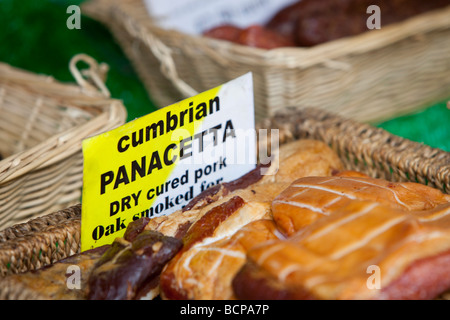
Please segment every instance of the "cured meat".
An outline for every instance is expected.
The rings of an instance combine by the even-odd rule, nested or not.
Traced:
[[[160,287],[162,296],[167,299],[206,299],[205,295],[196,296],[187,292],[190,288],[194,291],[202,291],[208,284],[209,278],[204,276],[214,271],[210,262],[216,260],[217,263],[225,262],[225,256],[220,255],[216,257],[215,250],[209,250],[203,259],[209,262],[204,263],[199,263],[195,265],[190,263],[196,252],[205,250],[209,243],[219,241],[231,237],[245,225],[253,221],[263,218],[268,212],[269,206],[264,207],[264,204],[256,203],[245,203],[243,199],[237,195],[225,202],[214,207],[199,219],[189,230],[183,239],[184,245],[182,250],[169,263],[161,275],[160,282]],[[227,256],[233,260],[235,256],[245,257],[236,250],[231,253]],[[214,276],[227,277],[227,275],[219,275],[214,272]],[[229,273],[234,270],[228,270]]]
[[[450,202],[428,210],[411,212],[390,207],[376,202],[355,200],[330,215],[316,221],[287,239],[274,241],[251,249],[248,253],[248,261],[233,280],[233,287],[237,297],[243,299],[415,299],[432,299],[450,287]]]
[[[268,219],[261,219],[252,222],[239,229],[236,233],[228,237],[219,238],[211,242],[207,241],[199,243],[192,247],[178,258],[174,266],[169,265],[168,270],[162,273],[162,290],[164,298],[179,299],[212,300],[225,300],[235,299],[234,294],[232,289],[231,282],[235,275],[246,260],[246,252],[256,244],[275,239],[280,236],[272,220]],[[171,289],[166,287],[167,283],[171,285]]]
[[[431,299],[450,288],[450,196],[430,187],[411,182],[395,183],[380,179],[374,179],[358,172],[339,172],[331,177],[305,177],[296,180],[272,201],[273,220],[287,238],[270,241],[251,248],[247,253],[247,261],[237,274],[232,283],[235,296],[240,299]],[[379,287],[374,289],[369,282],[372,270],[377,270],[379,277]]]
[[[340,160],[329,147],[322,142],[311,140],[300,140],[282,146],[279,151],[279,158],[267,165],[260,165],[250,172],[237,180],[220,184],[206,190],[194,199],[184,208],[170,215],[153,218],[142,218],[129,224],[123,237],[116,240],[96,264],[89,278],[88,299],[126,299],[153,298],[159,294],[159,277],[163,268],[171,259],[175,261],[192,246],[202,244],[205,239],[210,242],[230,237],[247,223],[269,217],[271,201],[297,177],[310,174],[327,175],[342,167]],[[230,292],[231,274],[227,283]],[[270,169],[265,176],[263,169]],[[170,270],[171,262],[166,269]]]
[[[148,230],[143,230],[147,222],[138,220],[128,225],[124,238],[117,238],[110,247],[96,263],[89,277],[88,284],[89,288],[87,298],[93,300],[126,300],[139,299],[151,292],[149,298],[154,298],[152,292],[158,285],[158,280],[161,270],[170,259],[181,249],[182,245],[181,241],[175,238],[165,236],[159,232]]]
[[[377,6],[380,10],[380,27],[384,27],[394,23],[400,22],[423,13],[450,5],[448,0],[344,0],[300,0],[276,12],[270,20],[264,25],[254,25],[244,28],[228,24],[215,27],[205,32],[206,36],[254,47],[269,49],[284,47],[309,47],[346,37],[353,36],[369,31],[367,21],[374,12],[367,9],[371,6]]]
[[[266,26],[267,28],[292,39],[298,46],[307,47],[316,45],[345,37],[357,35],[368,31],[367,22],[370,15],[366,12],[369,6],[375,5],[380,8],[380,27],[384,27],[390,24],[403,21],[407,19],[428,11],[444,7],[449,5],[449,0],[433,0],[429,1],[415,0],[323,0],[319,1],[313,0],[301,0],[277,12]]]
[[[296,45],[290,38],[276,32],[260,25],[253,25],[246,28],[241,28],[231,25],[220,25],[204,32],[203,35],[209,37],[228,41],[247,46],[268,49],[273,49],[283,47],[291,47]]]
[[[275,198],[272,204],[273,217],[277,225],[284,234],[289,236],[318,219],[331,214],[338,209],[343,207],[355,200],[371,200],[395,208],[412,211],[431,209],[440,204],[450,202],[450,196],[442,193],[438,190],[418,183],[405,182],[401,183],[395,183],[380,179],[370,178],[360,173],[350,172],[342,172],[332,177],[306,177],[298,179]]]

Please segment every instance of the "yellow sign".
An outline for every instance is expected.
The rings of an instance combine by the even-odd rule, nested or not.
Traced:
[[[152,217],[169,214],[180,209],[203,190],[217,183],[234,180],[256,167],[256,136],[254,129],[253,87],[251,72],[225,84],[174,104],[132,121],[118,128],[83,141],[84,164],[81,233],[81,250],[83,251],[106,244],[110,244],[117,237],[122,236],[129,222],[145,216]]]

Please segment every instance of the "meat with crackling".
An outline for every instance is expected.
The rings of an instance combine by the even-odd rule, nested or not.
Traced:
[[[301,140],[280,147],[279,165],[271,174],[261,176],[259,168],[238,180],[222,186],[215,194],[221,196],[210,200],[194,201],[195,205],[185,212],[165,217],[159,226],[157,220],[152,221],[158,230],[166,234],[174,234],[179,233],[173,228],[174,224],[179,226],[190,223],[183,236],[183,247],[164,269],[160,278],[160,288],[162,299],[234,299],[231,280],[245,261],[246,252],[255,245],[283,236],[277,229],[272,218],[271,201],[297,177],[312,175],[329,176],[343,167],[340,161],[331,149],[322,142],[310,140]]]
[[[416,211],[425,210],[450,201],[450,197],[436,189],[417,183],[406,182],[398,183],[392,182],[382,179],[374,179],[360,173],[345,171],[337,174],[332,177],[305,177],[297,180],[279,194],[272,203],[273,218],[279,228],[286,236],[290,236],[305,226],[324,216],[329,215],[340,208],[355,200],[369,200],[387,205],[394,208],[410,211]]]
[[[432,188],[415,183],[393,183],[380,179],[374,179],[353,173],[343,173],[333,178],[313,177],[299,178],[273,201],[272,211],[275,221],[287,238],[273,240],[252,248],[247,253],[247,261],[232,281],[234,294],[241,299],[431,299],[450,288],[450,196]]]

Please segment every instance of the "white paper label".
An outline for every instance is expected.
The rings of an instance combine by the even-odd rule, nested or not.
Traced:
[[[233,24],[240,27],[246,27],[255,24],[264,24],[280,10],[289,5],[299,0],[173,0],[169,1],[153,0],[144,0],[150,15],[157,21],[161,27],[168,29],[173,29],[190,34],[200,34],[204,31],[216,26],[226,23]]]

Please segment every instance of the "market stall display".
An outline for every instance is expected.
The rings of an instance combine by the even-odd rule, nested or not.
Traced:
[[[145,303],[155,312],[160,300],[213,300],[246,307],[247,300],[450,300],[450,154],[445,136],[449,134],[446,117],[450,117],[450,2],[446,0],[333,0],[221,1],[181,0],[168,3],[150,0],[83,0],[24,6],[23,19],[12,19],[2,33],[5,47],[0,68],[0,300],[153,300]],[[72,78],[66,84],[38,71],[59,68],[55,55],[66,61]],[[146,99],[142,100],[127,86],[132,65],[143,84],[133,75]],[[45,29],[34,23],[36,7],[53,18]],[[383,129],[389,120],[415,134],[414,138]],[[17,3],[5,1],[3,17],[20,12]],[[436,135],[428,126],[435,126],[441,141],[429,145],[423,137]],[[45,34],[41,50],[28,54],[28,49]],[[32,25],[34,30],[19,40],[16,30]],[[78,53],[92,46],[101,59]],[[94,27],[108,39],[94,44]],[[16,63],[35,68],[27,71],[12,65]],[[107,41],[115,38],[120,46],[110,47]],[[150,100],[163,110],[148,109]],[[20,53],[14,47],[29,40]],[[45,50],[53,41],[59,50]],[[34,54],[37,61],[19,61]],[[174,312],[188,314],[185,303],[181,309]],[[131,107],[117,98],[135,102]],[[414,114],[417,123],[404,117]]]

